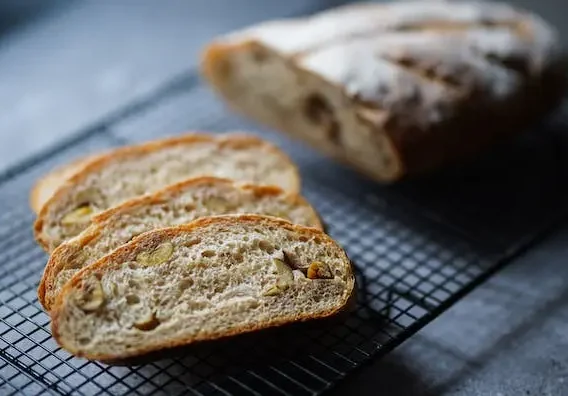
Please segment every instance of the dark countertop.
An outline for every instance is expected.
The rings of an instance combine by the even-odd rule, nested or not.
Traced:
[[[243,0],[227,9],[228,0],[209,0],[206,7],[187,1],[169,1],[165,7],[152,0],[92,1],[73,3],[62,1],[56,6],[0,32],[0,105],[5,110],[0,118],[0,171],[122,106],[149,92],[196,63],[196,56],[203,43],[215,34],[265,18],[298,12],[306,7],[306,1],[270,2]],[[568,324],[568,294],[566,290],[568,246],[568,227],[494,277],[390,354],[344,381],[334,393],[369,395],[568,395]],[[525,0],[516,3],[534,8],[558,26],[566,38],[568,33],[568,4],[563,0],[543,0],[536,2]]]
[[[565,283],[568,278],[568,226],[562,231],[492,278],[384,358],[343,383],[337,390],[337,394],[378,395],[452,395],[521,396],[568,395],[568,290]]]

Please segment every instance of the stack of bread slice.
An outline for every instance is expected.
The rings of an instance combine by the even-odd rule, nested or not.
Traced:
[[[290,158],[273,145],[257,137],[241,133],[218,134],[193,133],[92,155],[56,169],[37,182],[31,194],[31,205],[38,216],[34,228],[37,241],[51,255],[38,289],[39,301],[51,315],[53,336],[62,347],[77,356],[106,361],[119,361],[198,341],[215,339],[298,321],[328,317],[344,310],[353,297],[355,284],[350,262],[344,250],[324,232],[318,213],[300,194],[301,181],[297,168]]]

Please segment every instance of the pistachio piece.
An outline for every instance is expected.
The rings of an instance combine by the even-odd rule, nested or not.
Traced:
[[[88,312],[96,311],[103,305],[105,301],[105,297],[101,283],[97,280],[93,280],[85,285],[80,293],[76,296],[76,300],[78,305],[83,311]]]
[[[68,258],[63,265],[63,269],[68,269],[66,270],[74,269],[78,269],[82,268],[85,262],[89,260],[89,256],[85,249],[77,249],[74,253],[70,254]]]
[[[62,218],[61,223],[64,225],[70,225],[85,222],[90,219],[90,215],[94,212],[93,211],[92,207],[87,204],[82,205],[68,213]]]
[[[331,279],[334,278],[328,265],[319,261],[313,261],[309,266],[307,270],[307,277],[310,279]]]
[[[291,268],[282,260],[277,258],[273,258],[273,262],[276,267],[279,278],[277,282],[277,286],[282,289],[286,289],[288,287],[292,284],[294,280],[294,276]]]
[[[136,261],[144,265],[151,266],[160,264],[166,261],[170,258],[173,253],[174,247],[170,242],[165,242],[158,246],[157,248],[150,252],[147,251],[139,253],[137,256]]]
[[[139,253],[136,258],[136,261],[144,265],[150,265],[150,253],[146,251]]]
[[[277,285],[276,285],[269,287],[263,294],[263,296],[274,296],[278,294],[282,291]]]
[[[154,329],[160,325],[160,320],[156,317],[154,312],[149,312],[149,313],[136,321],[133,325],[136,328],[143,331],[149,331]]]
[[[280,258],[273,257],[272,261],[275,267],[275,272],[278,276],[277,280],[275,285],[270,286],[263,292],[263,296],[273,296],[278,294],[287,289],[293,284],[294,280],[294,274],[292,269]]]
[[[174,248],[172,244],[170,242],[166,242],[157,247],[154,251],[151,256],[153,261],[157,263],[161,263],[166,261],[167,260],[172,256]]]

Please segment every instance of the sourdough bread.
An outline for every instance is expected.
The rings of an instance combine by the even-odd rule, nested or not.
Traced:
[[[502,3],[466,1],[405,1],[389,3],[352,4],[304,18],[266,22],[221,38],[210,44],[205,50],[202,63],[202,73],[216,91],[236,110],[274,128],[288,133],[349,164],[380,181],[395,181],[406,175],[425,172],[472,157],[491,144],[520,131],[558,105],[566,90],[566,53],[561,49],[556,31],[538,16]]]
[[[76,237],[58,246],[51,255],[41,280],[38,292],[39,299],[45,309],[50,310],[56,295],[67,281],[81,269],[97,261],[141,233],[158,228],[169,227],[188,223],[200,217],[234,213],[251,213],[269,215],[285,219],[297,224],[318,228],[322,227],[317,214],[307,201],[297,194],[287,193],[277,187],[264,187],[252,185],[238,185],[231,180],[208,177],[202,177],[173,185],[153,194],[127,201],[120,205],[94,216],[91,225]]]
[[[151,231],[142,235],[75,275],[58,296],[52,312],[52,333],[59,344],[74,355],[91,359],[109,361],[126,359],[165,349],[300,321],[328,317],[341,311],[353,295],[355,282],[349,259],[343,250],[330,238],[320,230],[292,224],[280,219],[255,215],[227,215],[199,219],[187,225]]]
[[[92,214],[103,211],[135,197],[156,191],[169,185],[189,178],[207,175],[221,177],[263,185],[275,185],[292,193],[299,192],[300,181],[297,169],[288,157],[274,146],[256,137],[243,134],[230,134],[217,136],[204,134],[189,134],[182,136],[134,146],[121,148],[98,157],[64,183],[43,207],[35,224],[35,234],[38,241],[47,251],[51,251],[64,241],[78,234],[89,225]]]

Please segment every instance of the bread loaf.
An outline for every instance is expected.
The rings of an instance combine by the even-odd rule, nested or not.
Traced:
[[[566,91],[566,54],[560,47],[556,31],[538,16],[502,3],[463,1],[448,2],[406,1],[383,4],[375,3],[348,5],[309,17],[266,22],[218,39],[205,49],[201,71],[211,85],[234,109],[267,125],[303,140],[380,181],[389,182],[471,158],[488,146],[524,129],[556,106]]]
[[[300,181],[296,167],[286,155],[272,145],[256,137],[240,134],[231,134],[219,136],[200,134],[190,134],[184,136],[157,141],[135,146],[121,148],[98,157],[64,183],[43,207],[35,224],[35,234],[38,241],[46,250],[51,251],[64,241],[78,234],[89,225],[92,214],[105,210],[137,196],[156,191],[166,186],[189,178],[207,175],[222,177],[264,185],[276,185],[293,194],[299,191]]]
[[[342,310],[353,295],[355,282],[349,259],[341,248],[321,230],[292,224],[283,220],[255,215],[227,215],[200,219],[183,226],[156,230],[143,234],[92,265],[83,269],[68,282],[58,296],[52,312],[52,333],[59,344],[72,354],[90,359],[109,361],[127,359],[167,348],[191,344],[198,341],[211,340],[289,323],[332,316]]]
[[[170,186],[153,194],[127,201],[120,205],[94,216],[91,225],[76,237],[58,246],[51,255],[39,286],[38,294],[39,300],[46,309],[50,310],[55,297],[66,282],[81,269],[95,262],[141,233],[155,229],[184,224],[201,217],[231,213],[254,213],[274,216],[289,220],[294,223],[318,228],[322,227],[315,210],[300,195],[287,193],[277,187],[262,187],[251,185],[238,186],[230,180],[207,177],[201,177]]]
[[[36,182],[30,193],[30,208],[37,214],[40,212],[42,207],[65,182],[69,178],[80,171],[84,167],[97,156],[94,155],[77,159],[68,164],[63,165],[51,171]]]

